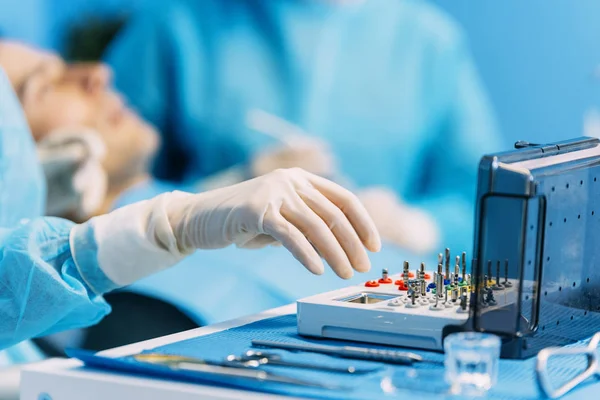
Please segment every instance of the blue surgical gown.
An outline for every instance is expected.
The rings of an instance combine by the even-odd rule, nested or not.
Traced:
[[[245,161],[256,151],[275,144],[268,138],[248,129],[245,124],[246,113],[252,109],[261,109],[295,123],[305,130],[328,141],[340,162],[341,171],[357,186],[382,185],[392,188],[406,200],[432,213],[442,228],[444,246],[469,251],[471,247],[477,165],[481,155],[498,149],[495,122],[471,58],[463,32],[445,14],[421,0],[369,0],[352,4],[308,0],[172,0],[154,2],[132,18],[107,52],[106,59],[115,71],[115,84],[133,106],[162,132],[163,146],[155,167],[155,175],[161,178],[188,183]]]
[[[45,198],[45,188],[43,176],[36,155],[34,143],[17,100],[3,71],[0,68],[0,367],[16,363],[39,360],[42,355],[27,339],[71,328],[94,324],[109,312],[110,308],[99,294],[92,291],[88,283],[97,288],[107,287],[111,284],[104,275],[92,269],[97,264],[78,261],[77,266],[72,255],[70,240],[71,222],[56,218],[42,218]],[[89,245],[76,237],[71,239],[75,248]]]

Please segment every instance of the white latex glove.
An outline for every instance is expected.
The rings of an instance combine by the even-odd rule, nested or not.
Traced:
[[[196,249],[213,249],[226,247],[233,244],[243,248],[256,248],[279,242],[284,246],[310,271],[322,275],[324,267],[319,255],[327,261],[336,274],[343,278],[350,278],[355,270],[363,273],[370,269],[370,261],[363,246],[372,251],[378,251],[381,245],[379,235],[373,222],[357,197],[339,185],[300,169],[280,170],[233,186],[198,194],[175,192],[163,194],[151,200],[130,205],[77,226],[71,231],[71,248],[80,271],[82,262],[96,262],[108,278],[121,287],[172,265]],[[77,246],[78,241],[88,241],[92,231],[98,250],[89,250],[89,246]]]
[[[335,158],[325,141],[311,137],[299,137],[295,140],[278,146],[260,153],[253,157],[250,164],[250,172],[252,177],[257,177],[281,168],[300,168],[317,175],[324,177],[332,177],[336,175]]]
[[[105,146],[99,135],[90,129],[64,129],[49,133],[43,140],[38,143],[38,154],[46,177],[48,190],[46,214],[56,216],[71,214],[80,219],[88,219],[101,205],[105,198],[107,190],[107,176],[101,163],[105,155]]]
[[[376,187],[365,189],[357,194],[359,198],[371,216],[383,240],[419,254],[428,253],[436,249],[439,244],[440,236],[439,228],[433,218],[425,212],[417,208],[411,207],[403,203],[393,191],[383,188]]]

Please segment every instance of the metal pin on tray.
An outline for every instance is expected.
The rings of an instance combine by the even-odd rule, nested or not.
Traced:
[[[461,287],[460,296],[460,306],[457,311],[459,313],[466,313],[468,312],[467,307],[467,289],[465,286]]]
[[[416,301],[416,296],[417,298],[416,292],[416,288],[414,283],[412,283],[409,290],[410,301],[406,303],[405,307],[410,308],[417,308],[420,306]]]
[[[489,306],[495,306],[497,303],[494,297],[493,291],[492,288],[487,288],[486,294],[485,301]]]
[[[451,249],[447,248],[445,250],[445,274],[444,279],[450,279],[450,250]]]
[[[504,286],[500,283],[500,260],[498,260],[497,262],[497,266],[496,273],[497,271],[496,277],[496,281],[495,285],[492,286],[492,289],[497,291],[502,290],[504,290]]]
[[[453,285],[451,286],[458,287],[459,285],[459,266],[458,263],[455,267],[455,270],[451,284]]]
[[[402,277],[406,287],[408,287],[409,275],[410,275],[409,268],[409,263],[408,261],[404,261],[403,266],[403,272]]]
[[[442,290],[443,286],[443,276],[440,274],[436,273],[434,274],[434,278],[436,285],[436,293],[434,297],[435,299],[435,304],[430,305],[430,310],[435,311],[440,311],[446,309],[444,308],[446,307],[439,303],[440,297],[440,290]]]
[[[458,279],[460,271],[460,262],[461,258],[460,256],[456,256],[456,259],[454,271],[454,278],[452,284],[456,286],[459,284]]]
[[[475,290],[474,289],[474,282],[473,282],[471,274],[467,274],[467,283],[471,291]],[[472,259],[471,270],[472,273],[477,265],[478,261],[475,257],[475,259]]]
[[[456,287],[454,287],[451,292],[451,301],[455,304],[458,299],[458,288]]]
[[[419,270],[417,270],[416,277],[418,280],[418,287],[422,300],[426,295],[426,289],[427,285],[425,279],[425,263],[421,262]]]
[[[466,252],[463,252],[462,255],[462,281],[465,285],[466,283],[466,269],[467,265],[466,256]]]
[[[449,298],[449,293],[451,290],[449,286],[447,287],[445,287],[444,293],[445,291],[444,301],[444,305],[446,308],[450,308],[454,305],[451,300],[451,297],[450,297]],[[451,296],[451,294],[450,292],[450,296]]]
[[[505,277],[503,285],[507,288],[512,287],[512,281],[511,283],[508,279],[508,272],[509,262],[507,258],[505,261]]]

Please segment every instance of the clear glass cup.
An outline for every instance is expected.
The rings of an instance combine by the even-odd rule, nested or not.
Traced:
[[[495,384],[497,380],[501,341],[499,337],[489,334],[474,332],[461,332],[450,335],[444,339],[445,362],[445,378],[450,387],[451,393],[456,395],[471,396],[482,396]]]

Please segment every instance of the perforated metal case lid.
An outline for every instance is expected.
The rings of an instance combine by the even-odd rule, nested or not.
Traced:
[[[534,145],[511,151],[483,157],[479,170],[474,246],[476,261],[473,272],[476,279],[476,295],[472,301],[471,318],[475,329],[516,337],[534,336],[540,340],[529,341],[530,346],[560,345],[590,336],[599,325],[591,329],[583,318],[600,318],[600,269],[597,265],[600,261],[600,140],[593,138],[578,138],[572,140],[545,145]],[[496,309],[485,308],[477,298],[483,297],[483,278],[486,274],[488,261],[508,263],[508,276],[518,281],[519,296],[514,304]]]

